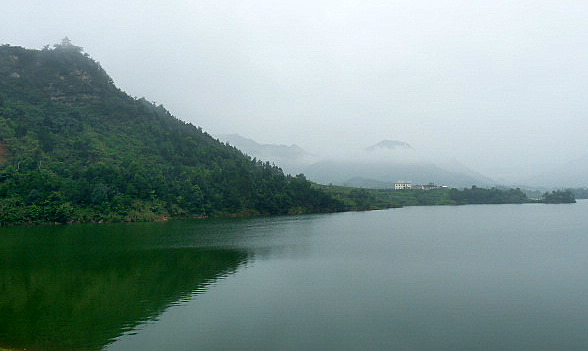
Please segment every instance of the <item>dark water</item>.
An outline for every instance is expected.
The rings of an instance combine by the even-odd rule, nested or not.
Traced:
[[[191,350],[487,350],[588,350],[588,201],[572,205],[492,205],[449,207],[414,207],[381,211],[309,216],[248,219],[184,221],[165,223],[12,228],[0,228],[0,346],[32,350],[186,351]]]

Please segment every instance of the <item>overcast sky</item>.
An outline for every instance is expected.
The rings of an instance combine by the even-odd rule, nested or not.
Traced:
[[[454,157],[474,169],[491,176],[521,176],[588,154],[588,2],[576,0],[411,1],[277,0],[202,1],[194,0],[105,0],[97,1],[75,0],[0,0],[0,42],[37,49],[59,42],[67,36],[104,67],[120,88],[131,95],[161,103],[177,117],[202,127],[211,134],[238,133],[262,143],[296,144],[316,154],[362,148],[384,139],[401,140],[422,151]]]

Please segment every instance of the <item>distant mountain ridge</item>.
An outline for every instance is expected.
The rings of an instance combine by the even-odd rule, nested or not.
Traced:
[[[408,150],[413,150],[413,147],[409,144],[405,142],[401,141],[391,140],[384,140],[366,148],[365,150],[369,152],[371,151],[382,150],[382,149],[387,150],[397,150],[401,149]]]
[[[260,144],[253,140],[242,136],[238,134],[222,134],[216,136],[219,140],[224,141],[238,148],[248,154],[257,156],[258,154],[262,158],[264,156],[268,157],[287,158],[295,159],[313,156],[297,145],[293,144],[288,146],[287,145],[265,144]]]
[[[371,179],[360,177],[355,177],[345,181],[342,185],[345,186],[358,188],[379,189],[389,189],[394,188],[396,182],[387,182]]]
[[[433,162],[420,160],[415,148],[406,142],[393,140],[384,140],[357,152],[348,158],[336,159],[312,154],[296,145],[259,144],[253,140],[237,134],[218,135],[219,140],[225,141],[241,150],[252,157],[271,162],[284,169],[287,173],[294,174],[302,173],[311,180],[321,184],[330,184],[372,188],[387,188],[394,187],[394,183],[400,180],[409,180],[415,183],[426,184],[431,182],[441,185],[460,187],[497,185],[493,180],[469,169],[462,164],[455,160]]]
[[[438,185],[445,185],[455,187],[466,187],[474,185],[479,185],[483,186],[492,185],[492,181],[484,177],[477,177],[460,172],[452,172],[433,164],[424,162],[406,163],[362,161],[322,161],[305,168],[304,174],[310,179],[323,184],[348,185],[377,188],[386,187],[393,187],[394,183],[402,180],[422,184],[434,183]]]
[[[332,160],[326,159],[305,167],[304,172],[310,179],[322,183],[328,183],[369,188],[393,188],[395,183],[401,181],[410,181],[416,184],[423,184],[434,183],[438,185],[445,185],[455,187],[468,187],[473,185],[484,186],[492,186],[496,183],[491,179],[471,170],[455,160],[435,160],[431,156],[417,150],[407,142],[395,140],[384,140],[364,149],[363,153],[356,154],[354,158],[339,160]]]
[[[242,136],[238,134],[221,134],[216,136],[219,140],[237,148],[250,156],[264,161],[268,161],[274,163],[281,168],[287,173],[292,174],[297,174],[301,172],[304,167],[316,161],[317,157],[298,146],[294,144],[290,145],[261,144],[251,139]]]

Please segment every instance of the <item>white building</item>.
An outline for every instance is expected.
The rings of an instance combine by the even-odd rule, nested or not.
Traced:
[[[394,189],[397,190],[412,189],[412,184],[411,182],[401,181],[396,183],[395,182]]]

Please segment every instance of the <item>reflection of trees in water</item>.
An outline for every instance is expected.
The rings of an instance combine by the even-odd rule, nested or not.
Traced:
[[[52,248],[48,240],[41,240],[35,245],[30,242],[10,248],[4,242],[0,259],[0,345],[31,350],[100,350],[115,338],[148,320],[156,318],[168,307],[206,289],[207,284],[234,272],[248,259],[248,254],[240,251],[223,249],[173,248],[130,249],[113,246],[107,237],[104,243],[93,248],[88,247],[76,252],[75,246],[61,245]]]

